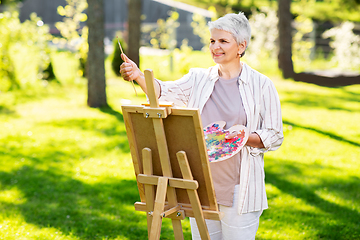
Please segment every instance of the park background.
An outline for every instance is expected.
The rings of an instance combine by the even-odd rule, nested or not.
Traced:
[[[140,104],[147,100],[137,85],[137,97],[131,84],[122,80],[117,71],[120,62],[116,39],[118,35],[127,54],[136,54],[141,69],[152,68],[158,79],[171,80],[179,78],[192,67],[208,67],[214,65],[206,49],[207,41],[206,20],[230,12],[244,11],[252,23],[253,37],[243,61],[272,79],[279,93],[282,107],[285,140],[281,149],[265,154],[266,185],[270,208],[264,212],[261,218],[257,239],[360,239],[360,126],[360,73],[359,1],[329,0],[320,1],[306,0],[294,1],[181,0],[206,11],[192,14],[190,24],[194,34],[205,48],[195,50],[190,41],[176,39],[174,33],[181,24],[181,12],[173,7],[161,14],[166,16],[153,24],[138,26],[147,18],[139,10],[139,0],[133,0],[121,6],[132,20],[123,28],[119,25],[109,40],[104,29],[104,17],[93,9],[102,9],[107,0],[68,0],[56,7],[57,24],[48,23],[34,13],[21,20],[21,7],[31,0],[15,1],[0,1],[0,239],[147,239],[146,214],[135,211],[133,205],[139,198],[121,110],[121,104]],[[161,239],[173,239],[171,221],[164,220]],[[189,222],[185,219],[183,226],[185,239],[191,239]],[[327,29],[314,31],[320,25],[332,26]],[[285,27],[278,27],[279,21],[283,23],[285,15]],[[127,39],[139,39],[138,43]],[[289,6],[280,10],[279,6]]]

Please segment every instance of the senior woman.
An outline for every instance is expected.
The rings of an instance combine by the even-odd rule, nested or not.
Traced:
[[[250,131],[250,135],[245,147],[237,154],[228,160],[210,163],[215,192],[220,211],[226,213],[221,221],[206,220],[211,240],[254,239],[259,225],[259,219],[264,209],[268,208],[267,199],[265,190],[264,157],[265,152],[278,149],[283,142],[282,121],[279,97],[272,81],[267,77],[254,70],[246,64],[240,61],[250,41],[251,31],[249,23],[244,14],[240,12],[239,14],[228,14],[208,24],[211,34],[209,50],[216,65],[207,69],[195,68],[179,80],[164,82],[159,80],[155,81],[156,93],[161,100],[174,102],[174,105],[198,108],[200,112],[203,126],[221,120],[226,122],[226,129],[236,124],[245,125]],[[128,81],[136,80],[146,94],[146,88],[144,76],[135,63],[123,55],[126,62],[121,65],[120,72],[124,79]],[[193,239],[201,239],[195,219],[190,218],[192,235]]]

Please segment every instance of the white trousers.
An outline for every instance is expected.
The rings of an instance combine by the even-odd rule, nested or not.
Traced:
[[[237,208],[239,185],[235,186],[233,206],[231,207],[219,205],[219,211],[226,213],[221,221],[214,220],[210,220],[206,219],[206,223],[209,233],[211,240],[254,240],[259,224],[259,219],[263,211],[252,212],[239,215],[237,213]],[[201,240],[201,239],[195,218],[190,218],[192,237],[193,240]]]

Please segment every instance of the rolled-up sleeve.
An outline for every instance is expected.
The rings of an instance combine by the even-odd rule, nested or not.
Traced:
[[[174,81],[164,81],[156,80],[159,82],[161,90],[160,92],[160,96],[159,100],[163,101],[172,102],[177,106],[179,107],[183,107],[187,106],[190,97],[192,93],[194,82],[194,72],[190,70],[190,72],[182,77],[181,79]]]
[[[262,109],[260,116],[261,121],[260,128],[254,131],[260,136],[263,143],[264,148],[251,148],[250,154],[254,156],[264,152],[277,150],[281,145],[284,139],[283,132],[283,126],[282,119],[280,102],[278,94],[273,83],[270,81],[262,91],[263,95],[263,102],[261,103]]]

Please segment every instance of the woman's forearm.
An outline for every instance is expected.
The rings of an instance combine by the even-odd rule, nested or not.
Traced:
[[[145,77],[143,73],[141,72],[142,73],[138,75],[140,76],[134,80],[139,84],[140,88],[141,87],[145,94],[147,94],[147,90]],[[155,92],[157,97],[159,98],[160,94],[160,84],[155,79],[154,84]]]
[[[264,145],[260,137],[257,133],[251,133],[249,136],[248,140],[246,144],[248,146],[259,148],[264,148]]]

